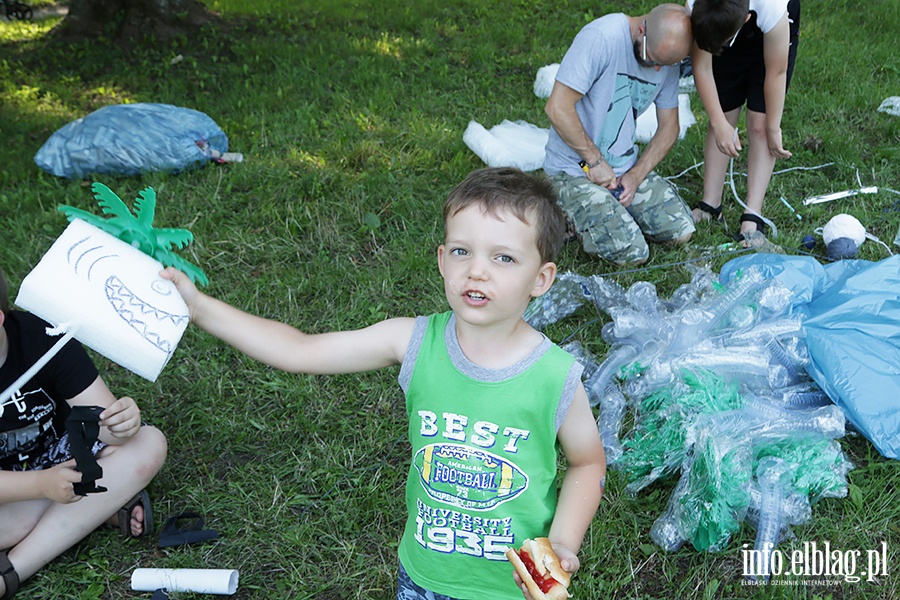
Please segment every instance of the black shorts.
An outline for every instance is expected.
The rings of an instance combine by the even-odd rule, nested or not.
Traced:
[[[765,114],[764,82],[765,78],[765,67],[763,51],[763,35],[757,24],[755,11],[751,11],[751,17],[740,30],[734,44],[719,55],[713,57],[713,72],[720,104],[725,113],[741,107],[746,103],[748,110]],[[797,53],[800,19],[800,0],[789,0],[787,10],[790,21],[790,42],[786,82],[786,88],[791,80]]]

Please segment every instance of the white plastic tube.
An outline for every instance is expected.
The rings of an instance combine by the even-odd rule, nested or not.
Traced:
[[[133,573],[131,579],[131,588],[136,591],[154,591],[162,588],[170,592],[187,592],[222,595],[233,595],[237,591],[239,574],[237,570],[221,569],[174,569],[152,568],[137,568]]]
[[[869,194],[878,193],[878,186],[870,186],[854,190],[849,190],[822,195],[814,196],[806,199],[802,202],[806,206],[844,198],[862,194]]]

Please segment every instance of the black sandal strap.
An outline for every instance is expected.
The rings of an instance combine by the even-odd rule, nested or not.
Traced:
[[[766,235],[767,230],[767,226],[764,220],[758,215],[751,213],[743,213],[740,218],[740,223],[747,222],[752,222],[757,226],[757,230]]]
[[[14,597],[19,587],[19,579],[18,575],[5,552],[0,552],[0,576],[3,580],[6,587],[5,592],[0,600],[8,600]]]
[[[183,545],[188,545],[205,541],[219,539],[218,531],[204,529],[204,519],[200,514],[193,512],[185,512],[168,518],[160,534],[159,544],[160,548]]]
[[[99,406],[76,405],[72,407],[70,414],[64,424],[69,437],[70,450],[76,461],[77,470],[82,473],[82,480],[73,484],[75,494],[84,496],[90,493],[106,492],[106,488],[95,484],[96,480],[102,478],[102,468],[98,463],[91,451],[93,444],[98,438],[100,429],[99,416],[104,409]]]
[[[697,203],[696,208],[703,212],[711,215],[714,220],[719,220],[721,216],[722,210],[722,205],[714,207],[702,201]]]
[[[130,500],[121,508],[117,511],[120,533],[126,538],[147,536],[153,534],[153,515],[152,508],[149,496],[145,490],[142,490]],[[131,532],[131,519],[134,509],[137,505],[141,505],[144,512],[143,527],[143,531],[140,536],[133,536]]]

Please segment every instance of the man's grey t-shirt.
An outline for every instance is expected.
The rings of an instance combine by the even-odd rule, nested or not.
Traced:
[[[678,108],[679,65],[665,66],[658,71],[652,67],[642,67],[636,59],[627,16],[619,13],[604,16],[589,23],[578,33],[560,65],[555,80],[584,95],[576,105],[576,111],[585,130],[618,176],[628,171],[638,159],[638,149],[635,143],[636,118],[655,101],[658,108]],[[578,163],[582,158],[567,145],[551,125],[545,156],[544,170],[550,176],[563,172],[573,176],[585,176]]]

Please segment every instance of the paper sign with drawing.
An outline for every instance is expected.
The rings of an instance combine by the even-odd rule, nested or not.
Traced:
[[[87,346],[146,379],[154,381],[171,357],[189,322],[188,309],[172,283],[160,277],[161,263],[119,239],[79,219],[74,219],[37,265],[21,283],[16,304],[56,326],[74,330],[74,337]]]

